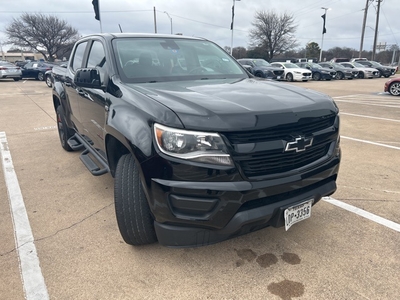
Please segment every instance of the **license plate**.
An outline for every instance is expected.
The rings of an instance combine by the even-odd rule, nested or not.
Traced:
[[[293,225],[297,223],[310,217],[311,215],[312,200],[310,200],[299,204],[285,209],[284,213],[285,225],[285,229],[286,231]]]
[[[281,80],[281,76],[277,76],[278,81],[280,78]]]

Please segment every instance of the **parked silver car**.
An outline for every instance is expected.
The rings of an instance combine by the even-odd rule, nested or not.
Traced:
[[[354,69],[358,69],[359,73],[358,74],[358,78],[376,78],[380,77],[380,71],[374,68],[367,67],[359,63],[355,62],[341,62],[340,64],[346,67]]]
[[[320,62],[319,65],[325,68],[327,68],[332,69],[336,71],[336,79],[340,80],[343,79],[350,79],[357,78],[358,74],[358,70],[357,72],[356,70],[351,68],[347,68],[342,65],[338,63],[330,62]]]
[[[17,81],[21,79],[22,73],[21,68],[11,63],[2,61],[0,63],[0,78],[11,78],[15,81]]]

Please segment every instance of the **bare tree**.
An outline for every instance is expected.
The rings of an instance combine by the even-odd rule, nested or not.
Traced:
[[[67,24],[67,22],[59,19],[55,16],[50,16],[39,13],[31,14],[25,13],[18,18],[19,19],[14,18],[10,25],[6,27],[5,32],[8,38],[8,43],[23,47],[26,47],[39,52],[50,61],[54,60],[56,54],[62,57],[71,50],[73,43],[79,38],[78,31]]]
[[[250,30],[250,37],[252,40],[252,44],[253,48],[264,48],[267,55],[266,59],[271,60],[275,54],[281,53],[292,50],[298,46],[298,44],[294,36],[296,29],[295,21],[293,16],[287,13],[280,15],[277,14],[273,11],[260,11],[255,13],[255,18],[252,24],[254,28]]]

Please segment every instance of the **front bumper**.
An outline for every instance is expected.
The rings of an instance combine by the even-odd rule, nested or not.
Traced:
[[[336,189],[336,180],[339,167],[340,153],[319,167],[300,174],[269,180],[251,182],[247,181],[217,182],[193,182],[171,181],[156,179],[152,179],[152,198],[156,204],[151,206],[155,220],[154,224],[158,239],[160,244],[172,247],[194,247],[207,245],[215,243],[269,226],[279,227],[284,225],[283,213],[286,208],[308,200],[313,200],[313,206],[323,197],[333,194]]]
[[[311,78],[311,72],[309,76],[305,76],[302,74],[298,74],[294,73],[293,76],[293,80],[298,81],[306,81],[311,80],[312,76]]]
[[[289,207],[307,200],[313,200],[313,205],[317,203],[323,196],[327,196],[333,194],[336,189],[336,184],[333,178],[324,184],[300,195],[286,199],[282,201],[243,211],[236,213],[229,223],[223,229],[213,230],[207,228],[193,227],[188,227],[166,224],[155,222],[154,224],[159,243],[165,246],[176,247],[194,247],[203,246],[223,241],[231,238],[237,236],[251,232],[264,228],[268,226],[279,227],[284,226],[284,210]]]

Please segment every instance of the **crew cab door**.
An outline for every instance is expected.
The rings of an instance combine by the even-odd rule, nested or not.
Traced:
[[[79,87],[79,97],[80,95],[79,105],[81,116],[81,120],[84,130],[84,134],[88,136],[93,143],[93,146],[98,149],[100,153],[104,154],[104,136],[105,138],[104,129],[108,108],[106,102],[107,94],[103,89],[97,88],[93,88]],[[100,40],[93,40],[89,45],[89,49],[87,59],[83,66],[86,68],[94,68],[99,71],[101,80],[101,85],[105,87],[105,79],[107,72],[107,66],[105,48]]]
[[[73,123],[81,134],[83,129],[82,123],[79,106],[80,97],[79,92],[79,88],[74,82],[74,76],[77,69],[81,68],[84,60],[85,54],[87,51],[88,42],[84,41],[76,46],[74,51],[71,57],[72,58],[66,71],[64,86],[66,94],[68,101],[67,103],[68,107],[64,107],[66,113],[70,113],[70,118]]]

